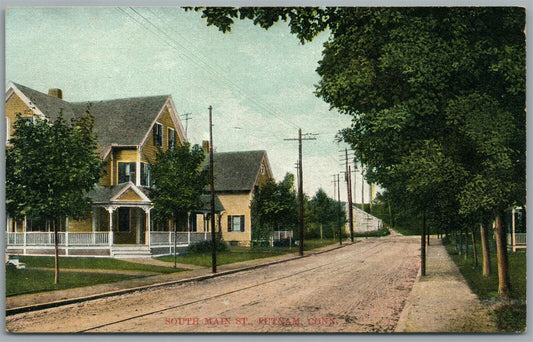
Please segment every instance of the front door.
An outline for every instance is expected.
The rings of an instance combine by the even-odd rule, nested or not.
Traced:
[[[118,230],[115,236],[115,244],[136,244],[136,232],[132,224],[132,208],[124,207],[120,207],[122,208],[118,208]]]

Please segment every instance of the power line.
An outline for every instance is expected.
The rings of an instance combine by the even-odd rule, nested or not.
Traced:
[[[179,116],[181,116],[185,117],[184,119],[186,127],[185,125],[185,132],[187,137],[188,133],[188,122],[191,118],[192,113],[185,113]]]
[[[217,65],[212,62],[206,62],[193,53],[186,47],[171,36],[134,8],[130,7],[130,10],[148,24],[144,24],[139,20],[131,15],[126,11],[121,8],[117,8],[137,23],[148,30],[151,33],[163,40],[168,46],[177,51],[180,52],[184,50],[193,55],[194,59],[184,54],[178,54],[181,58],[185,57],[190,62],[215,76],[217,76],[244,96],[246,99],[254,104],[265,113],[274,117],[284,124],[297,128],[298,126],[274,111],[270,109],[270,107],[256,100],[256,96],[249,96],[247,92],[238,85],[233,82],[224,72],[216,70],[212,65]],[[147,25],[148,25],[153,29],[148,28]],[[152,31],[154,28],[156,32]],[[173,46],[169,41],[173,43]],[[178,49],[179,46],[182,49]]]

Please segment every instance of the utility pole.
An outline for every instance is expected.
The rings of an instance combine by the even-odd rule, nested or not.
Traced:
[[[365,183],[363,173],[364,170],[362,162],[361,163],[361,188],[362,186],[361,193],[361,199],[362,209],[365,210],[364,203],[364,187]]]
[[[180,115],[186,118],[184,120],[185,122],[185,132],[187,137],[188,133],[188,122],[191,118],[192,113],[187,113]]]
[[[337,174],[337,189],[338,189],[337,193],[337,197],[339,208],[342,209],[342,204],[341,206],[340,197],[340,174]],[[342,229],[343,225],[342,224],[343,219],[341,216],[339,224],[339,242],[341,246],[342,244]],[[342,210],[341,209],[341,214],[342,212]]]
[[[299,155],[298,166],[298,188],[299,210],[299,255],[303,257],[304,243],[304,238],[303,234],[304,228],[304,219],[303,210],[304,212],[303,203],[303,178],[302,155],[302,140],[316,140],[316,138],[310,137],[302,138],[302,131],[300,127],[299,132],[298,139],[283,139],[286,140],[299,140],[299,147],[298,151]]]
[[[357,164],[354,159],[354,166],[353,171],[354,175],[353,194],[353,201],[355,204],[357,203],[356,198],[356,191],[357,177],[357,173],[358,169]]]
[[[212,253],[212,272],[216,273],[217,269],[216,260],[216,244],[215,221],[215,200],[214,177],[214,156],[213,158],[214,151],[213,147],[212,120],[212,106],[209,106],[209,123],[210,141],[210,145],[209,147],[210,151],[209,155],[210,183],[210,202],[211,224]]]
[[[350,239],[353,244],[354,241],[354,236],[353,215],[352,199],[351,186],[351,165],[349,165],[348,160],[348,151],[346,147],[345,149],[346,165],[346,173],[347,191],[348,203],[348,207],[350,234]]]

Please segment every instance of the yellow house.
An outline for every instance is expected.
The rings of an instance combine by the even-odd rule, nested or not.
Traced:
[[[224,209],[216,226],[223,241],[232,245],[250,246],[252,239],[251,203],[255,189],[259,186],[263,178],[273,178],[266,151],[253,151],[223,152],[213,154],[215,182],[215,191],[218,199]],[[206,215],[198,215],[195,230],[202,232],[207,232],[210,226],[204,219]]]
[[[167,149],[184,143],[187,139],[171,96],[155,96],[88,102],[66,102],[60,89],[52,89],[46,94],[15,83],[10,83],[6,90],[6,145],[9,146],[9,138],[13,133],[13,124],[18,114],[27,117],[37,116],[54,121],[62,110],[65,120],[84,114],[90,103],[95,122],[94,130],[97,135],[100,155],[105,163],[105,174],[89,195],[94,203],[92,217],[82,221],[66,220],[60,234],[61,253],[71,255],[99,255],[119,257],[138,257],[169,253],[173,246],[182,245],[209,238],[208,234],[193,233],[189,232],[179,235],[171,234],[167,225],[159,226],[150,220],[151,202],[147,194],[151,184],[150,161],[154,161],[158,149]],[[6,227],[7,243],[7,253],[45,254],[53,252],[53,236],[46,222],[25,218],[22,222],[7,217]]]

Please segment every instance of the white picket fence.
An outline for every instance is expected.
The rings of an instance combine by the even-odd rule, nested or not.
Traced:
[[[174,241],[176,238],[176,244],[181,246],[194,244],[203,241],[211,241],[211,234],[202,232],[171,232],[150,232],[150,246],[170,246],[174,245]]]

